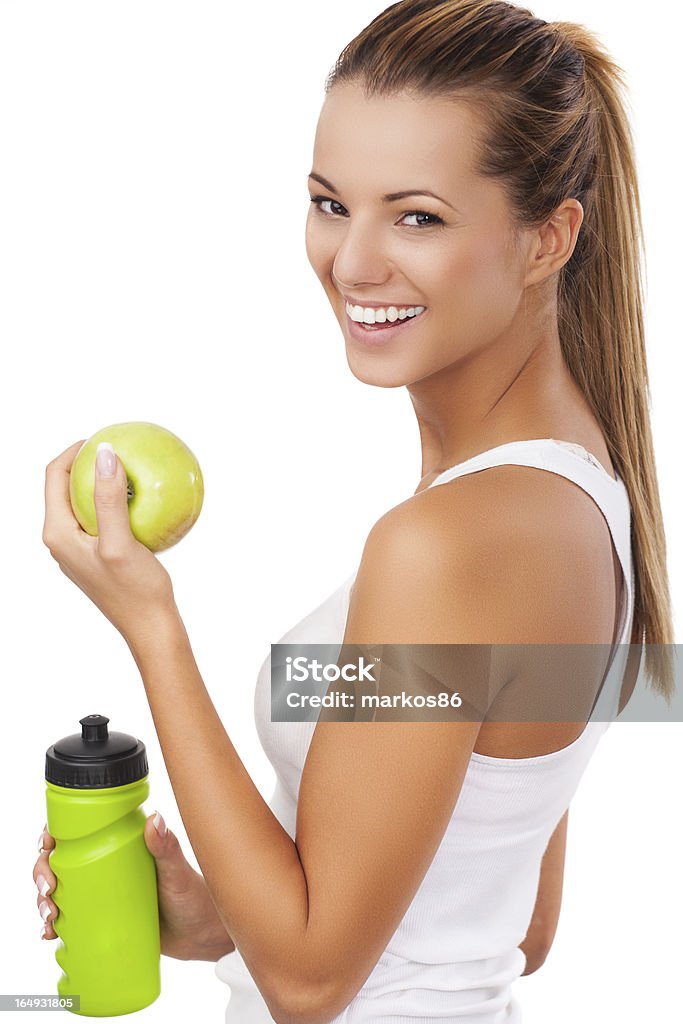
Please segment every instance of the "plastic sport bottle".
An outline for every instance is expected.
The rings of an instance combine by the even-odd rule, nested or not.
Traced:
[[[55,742],[46,752],[47,826],[56,843],[49,864],[58,881],[52,897],[59,910],[53,926],[61,941],[55,955],[63,972],[57,984],[59,996],[80,996],[80,1007],[71,1011],[86,1016],[110,1016],[135,1012],[151,1004],[160,995],[160,942],[155,860],[146,847],[143,834],[146,817],[141,806],[149,794],[148,769],[145,745],[132,736],[107,730],[108,717],[90,714],[79,720],[83,730]]]

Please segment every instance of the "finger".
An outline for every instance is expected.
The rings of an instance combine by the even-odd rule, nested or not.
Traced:
[[[47,825],[45,825],[39,836],[38,847],[39,852],[50,851],[55,848],[55,838],[47,831]]]
[[[50,938],[57,935],[54,931],[53,924],[59,913],[59,909],[55,903],[49,899],[44,899],[38,895],[37,900],[38,910],[43,923],[46,927],[46,938]]]
[[[50,919],[41,925],[41,930],[40,934],[42,939],[51,940],[58,938],[54,925],[54,920]]]
[[[40,896],[44,898],[55,891],[57,880],[49,865],[49,856],[51,851],[46,851],[40,855],[35,864],[33,870],[33,879]]]
[[[94,499],[98,533],[98,549],[101,555],[105,556],[124,551],[133,538],[130,523],[128,508],[127,477],[124,467],[111,445],[106,442],[100,442],[97,447]]]
[[[71,530],[80,528],[72,512],[69,494],[69,473],[74,460],[80,448],[86,441],[82,440],[74,443],[47,465],[45,479],[45,516],[43,532],[44,539],[55,538]]]

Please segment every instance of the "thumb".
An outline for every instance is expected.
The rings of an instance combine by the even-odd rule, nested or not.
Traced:
[[[111,444],[101,441],[97,447],[95,467],[95,478],[94,499],[100,550],[105,547],[114,551],[120,550],[128,544],[132,535],[128,510],[127,477],[122,463],[117,457]]]
[[[186,880],[189,865],[184,856],[179,842],[175,834],[168,830],[160,813],[156,812],[148,817],[145,825],[143,834],[148,850],[154,857],[156,862],[158,877],[166,886],[173,886],[174,881],[179,889]]]
[[[162,858],[167,855],[171,844],[170,839],[175,837],[169,832],[161,814],[158,811],[147,818],[144,829],[144,836],[145,842],[150,853],[157,858]]]

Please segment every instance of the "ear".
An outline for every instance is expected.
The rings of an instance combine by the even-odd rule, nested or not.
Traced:
[[[584,214],[582,204],[577,199],[566,199],[557,208],[549,220],[535,232],[529,252],[525,285],[537,284],[559,271],[570,258],[574,250]]]

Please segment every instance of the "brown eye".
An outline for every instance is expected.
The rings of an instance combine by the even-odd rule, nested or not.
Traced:
[[[339,203],[329,198],[321,196],[314,196],[316,197],[311,197],[310,202],[316,206],[320,212],[327,216],[336,216],[337,214],[333,211],[327,211],[322,208],[322,203],[329,203],[339,207],[343,210],[343,206]]]
[[[431,214],[424,211],[413,211],[403,215],[404,217],[431,218],[433,222],[413,225],[409,225],[407,226],[425,227],[429,227],[444,223],[442,219],[436,215]]]

